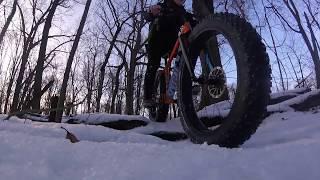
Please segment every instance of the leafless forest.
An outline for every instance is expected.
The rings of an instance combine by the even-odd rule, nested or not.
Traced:
[[[147,59],[145,47],[148,31],[148,24],[143,18],[140,12],[155,2],[147,0],[0,0],[0,113],[13,113],[27,111],[49,113],[51,101],[58,101],[56,121],[61,121],[62,113],[78,113],[101,112],[124,114],[143,114],[145,110],[142,106],[143,88],[143,82]],[[320,0],[214,0],[215,12],[233,12],[248,20],[262,37],[267,49],[271,62],[273,86],[272,91],[276,92],[301,87],[320,88],[320,61],[319,57],[320,19]],[[187,8],[192,7],[187,0]]]

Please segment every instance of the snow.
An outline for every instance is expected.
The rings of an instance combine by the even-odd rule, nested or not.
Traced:
[[[210,105],[210,106],[205,107],[199,111],[197,113],[198,117],[217,117],[215,116],[223,117],[227,117],[230,111],[230,109],[233,103],[233,100],[226,100],[224,101]]]
[[[298,104],[298,103],[302,102],[308,98],[308,97],[316,95],[320,93],[320,90],[318,89],[298,96],[294,98],[288,100],[281,103],[269,106],[268,107],[268,112],[274,112],[279,111],[277,112],[284,111],[293,111],[293,108],[290,107],[290,105]]]
[[[72,117],[72,119],[76,119],[82,122],[93,124],[98,124],[104,122],[109,122],[121,120],[126,120],[130,121],[132,120],[149,121],[146,117],[135,115],[121,115],[115,114],[97,113],[91,113],[87,114],[82,114]],[[107,119],[106,117],[107,114]]]
[[[297,112],[291,111],[273,114],[266,119],[255,134],[241,148],[231,149],[222,148],[214,145],[195,145],[187,140],[176,142],[169,142],[147,134],[156,131],[165,130],[175,132],[183,132],[178,119],[171,120],[167,123],[156,123],[140,118],[149,122],[147,126],[125,131],[120,131],[98,126],[81,124],[75,125],[37,122],[13,117],[8,121],[0,120],[0,179],[7,180],[119,180],[162,180],[166,179],[183,180],[209,180],[213,179],[222,180],[244,179],[249,180],[299,180],[303,179],[310,180],[320,180],[320,161],[318,155],[320,151],[320,114],[318,110],[310,112]],[[81,142],[73,143],[65,139],[66,133],[61,127],[61,125],[73,133]],[[87,120],[103,119],[107,121],[118,119],[107,114],[86,116]],[[121,116],[121,119],[126,118],[130,119],[131,117]],[[5,115],[0,115],[0,119],[4,119]]]
[[[308,88],[295,88],[297,89],[288,90],[283,92],[273,93],[271,94],[271,98],[273,99],[278,98],[282,96],[286,96],[295,95],[299,94],[299,93],[308,91]]]

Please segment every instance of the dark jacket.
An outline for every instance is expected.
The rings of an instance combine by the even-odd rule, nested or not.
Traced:
[[[178,33],[180,29],[184,22],[184,19],[186,16],[188,14],[183,6],[179,6],[175,4],[172,0],[167,0],[162,3],[158,3],[161,7],[161,11],[159,16],[154,16],[150,13],[145,13],[145,19],[149,22],[151,22],[151,26],[156,26],[158,31],[160,31],[166,33]]]

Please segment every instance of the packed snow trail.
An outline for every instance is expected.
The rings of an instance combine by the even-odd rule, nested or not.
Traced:
[[[120,131],[98,126],[61,124],[32,122],[28,120],[22,120],[14,118],[9,121],[0,121],[0,168],[1,180],[59,180],[107,180],[127,179],[134,180],[161,180],[166,179],[183,180],[206,179],[231,180],[235,179],[258,180],[282,179],[299,180],[303,179],[314,180],[320,179],[320,160],[318,156],[320,149],[320,113],[316,112],[301,113],[295,112],[273,114],[267,118],[258,130],[256,134],[240,148],[234,149],[226,149],[211,145],[195,145],[187,140],[178,142],[170,142],[145,134],[158,126],[163,129],[165,125],[151,122],[148,126],[126,131]],[[80,139],[79,143],[72,144],[69,140],[65,139],[65,131],[60,128],[62,126],[66,128]],[[176,122],[171,122],[173,129],[180,128]]]

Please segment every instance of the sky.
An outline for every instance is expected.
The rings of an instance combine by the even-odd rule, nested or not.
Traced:
[[[74,34],[76,31],[83,11],[84,5],[78,5],[80,4],[73,6],[73,8],[67,10],[66,15],[61,16],[54,21],[58,25],[51,30],[51,34],[55,34],[60,33],[60,29],[55,28],[60,26],[62,31],[67,33],[68,34]],[[294,44],[297,48],[298,49],[303,49],[299,47],[305,47],[303,41],[302,43],[301,38],[300,36],[295,34],[290,34],[288,37],[286,33],[282,33],[282,30],[278,31],[276,30],[277,28],[275,28],[276,36],[277,34],[276,38],[281,42],[282,39],[287,38],[291,38],[295,40],[296,41],[291,44]],[[274,76],[279,77],[279,74],[277,69],[277,65],[275,59],[275,57],[272,51],[268,50],[269,56],[270,56],[273,73]],[[263,31],[262,35],[269,43],[267,44],[271,44],[270,41],[270,35],[269,37],[267,31]],[[66,54],[56,60],[58,64],[64,64],[60,61],[63,59],[66,59],[67,55],[68,54]],[[91,7],[91,14],[94,13],[94,4],[100,0],[93,0],[93,3]],[[255,25],[257,24],[256,21],[258,19],[253,16],[249,20]],[[7,65],[8,60],[8,56],[4,61],[4,69],[2,70],[5,70]],[[189,0],[186,3],[187,8],[190,9],[191,7],[191,1]],[[287,59],[287,56],[285,51],[282,52],[282,59]],[[305,52],[301,53],[303,58],[309,58],[309,56],[305,56],[303,55],[308,55],[308,52],[304,53]],[[303,70],[306,71],[305,75],[309,74],[308,68],[307,67]],[[286,66],[290,66],[287,68],[288,70],[293,69],[290,67],[292,66],[287,63]],[[309,61],[310,63],[305,66],[311,67],[312,67],[312,63]],[[60,12],[64,11],[64,14],[66,9],[61,9],[60,7]],[[292,71],[289,76],[289,78],[293,77]],[[94,21],[94,19],[89,19],[90,22]],[[64,71],[62,67],[61,72]],[[82,0],[82,3],[86,1]],[[280,28],[280,25],[277,27]],[[6,53],[10,54],[10,52]],[[154,0],[152,1],[155,2]]]
[[[305,49],[305,45],[303,41],[302,40],[301,35],[299,35],[295,33],[284,33],[281,24],[277,24],[274,28],[273,30],[278,43],[279,44],[284,41],[288,41],[288,45],[293,44],[297,50]],[[292,82],[292,78],[295,78],[292,69],[292,67],[288,61],[287,54],[287,50],[282,49],[278,49],[280,56],[281,59],[285,62],[284,65],[286,67],[288,75],[289,81]],[[278,67],[274,53],[268,48],[268,53],[271,61],[270,61],[273,72],[273,77],[276,78],[276,81],[279,81],[279,74]],[[309,64],[304,64],[304,67],[303,72],[306,77],[310,72],[310,67],[312,70],[312,66],[313,62],[309,61],[310,58],[309,54],[306,50],[306,52],[301,52],[300,54],[302,58],[309,62]],[[271,38],[269,34],[268,30],[264,30],[261,34],[267,44],[271,45]],[[250,21],[254,26],[258,25],[258,19],[254,14],[249,17]],[[192,7],[191,9],[192,2],[191,0],[187,0],[185,5],[187,9],[191,11]],[[81,11],[82,6],[77,6],[75,12],[78,12],[78,17]],[[293,60],[295,60],[295,57],[292,52],[288,52]],[[152,4],[153,4],[157,2],[156,0],[152,0]],[[290,82],[290,89],[295,87],[291,84]],[[257,9],[261,8],[258,3],[257,5]],[[273,19],[271,19],[271,23],[275,24]],[[293,62],[295,67],[296,66],[297,62]],[[316,33],[320,35],[318,30]],[[79,19],[79,18],[75,18],[75,19]],[[95,1],[98,2],[98,0]],[[290,16],[289,13],[288,16]]]

